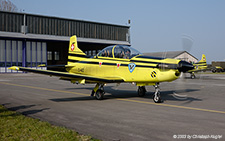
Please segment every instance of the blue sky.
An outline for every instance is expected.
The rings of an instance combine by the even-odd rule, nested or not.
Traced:
[[[127,25],[128,18],[131,20],[131,45],[142,52],[155,52],[178,51],[183,50],[182,38],[187,36],[191,38],[193,42],[192,48],[189,47],[188,51],[200,60],[201,58],[201,54],[206,54],[207,63],[211,63],[211,61],[225,61],[225,0],[138,0],[140,1],[132,0],[58,0],[11,0],[18,8],[23,10],[27,13],[39,14],[44,15],[61,17],[93,21],[123,25]]]

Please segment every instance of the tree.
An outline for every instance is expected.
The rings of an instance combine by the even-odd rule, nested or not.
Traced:
[[[4,11],[17,12],[18,10],[17,6],[13,4],[10,0],[0,0],[0,10]]]

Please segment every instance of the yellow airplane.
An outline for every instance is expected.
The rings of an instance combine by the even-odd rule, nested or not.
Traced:
[[[207,67],[206,58],[205,54],[202,54],[202,59],[198,62],[193,64],[194,68],[194,69],[187,71],[187,72],[191,74],[191,78],[193,79],[196,78],[195,74],[193,73],[202,71],[207,70]]]
[[[52,76],[57,76],[64,80],[68,80],[72,83],[78,83],[82,84],[89,83],[96,83],[95,87],[92,91],[91,96],[95,95],[96,99],[101,100],[105,94],[104,89],[104,85],[107,83],[123,83],[121,82],[137,84],[138,88],[138,96],[144,96],[146,92],[145,86],[149,85],[153,85],[155,88],[155,92],[153,98],[154,102],[158,103],[161,102],[159,83],[164,82],[170,82],[179,78],[181,72],[186,72],[189,70],[193,69],[193,65],[187,62],[175,59],[163,58],[159,58],[146,56],[142,56],[140,52],[131,47],[122,45],[114,45],[106,47],[95,56],[89,59],[84,52],[78,48],[77,42],[77,38],[74,34],[70,39],[68,59],[68,63],[65,66],[67,72],[34,69],[30,68],[16,66],[12,66],[10,69],[19,71],[23,71],[36,73],[49,75]]]

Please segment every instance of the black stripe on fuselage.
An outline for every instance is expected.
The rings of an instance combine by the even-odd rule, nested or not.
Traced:
[[[88,58],[92,57],[90,56],[79,54],[75,54],[69,53],[68,56],[79,57]]]
[[[97,64],[95,65],[99,64],[99,62],[102,62],[101,66],[102,65],[113,65],[113,66],[117,65],[118,61],[120,63],[120,62],[124,62],[128,63],[128,64],[125,64],[121,63],[120,67],[121,66],[129,66],[127,65],[130,63],[137,63],[152,64],[156,65],[157,66],[142,65],[140,65],[136,64],[137,67],[145,67],[154,68],[158,68],[157,65],[159,64],[168,65],[176,65],[178,64],[162,63],[163,62],[147,61],[136,60],[130,59],[132,60],[127,60],[119,58],[110,58],[104,57],[106,58],[91,58],[98,62],[88,61],[81,61],[68,59],[69,62],[79,63],[90,64]],[[142,57],[146,59],[146,58],[150,59],[161,60],[165,58],[150,57],[148,56],[138,56],[135,58],[139,57],[138,58]],[[116,63],[107,63],[101,60],[105,60],[114,62]],[[97,60],[98,59],[100,60]]]
[[[203,64],[207,62],[196,62],[198,63],[194,63],[197,64]]]
[[[176,65],[178,64],[165,63],[161,62],[149,61],[144,61],[136,60],[132,59],[128,60],[117,58],[110,59],[106,58],[100,58],[98,59],[104,60],[117,61],[118,63],[118,61],[122,62],[135,63],[135,62],[142,63],[153,64],[157,64],[172,65]],[[154,60],[162,60],[166,58],[161,58],[159,59],[160,58]],[[148,56],[147,55],[148,59],[155,59],[152,57],[148,58],[150,57]],[[135,58],[139,58],[142,56],[137,56],[139,57],[135,57]],[[93,59],[97,59],[99,58],[95,58]]]
[[[85,61],[81,61],[77,63],[91,64],[99,65],[99,62],[93,62]],[[106,65],[113,66],[117,66],[117,63],[110,63],[102,62],[101,66]],[[154,66],[140,65],[136,64],[136,67],[140,67],[151,68],[156,68],[158,67]],[[127,68],[128,64],[122,64],[119,66],[126,66]],[[132,63],[134,62],[129,62]]]
[[[68,59],[68,62],[72,62],[75,63],[80,61],[78,60],[74,60]]]
[[[107,60],[111,61],[115,61],[119,62],[118,61],[122,62],[135,63],[135,62],[142,63],[153,64],[157,64],[172,65],[177,65],[175,64],[166,63],[151,61],[144,61],[136,60],[130,59],[132,60],[127,60],[119,58],[113,58],[113,59],[105,57],[106,58],[92,58],[94,59]],[[149,59],[162,60],[166,58],[163,58],[155,57],[147,56],[138,56],[134,58],[142,58]],[[68,59],[68,61],[73,62],[77,62],[79,61],[75,60]],[[82,55],[80,55],[72,54],[77,57],[82,57]],[[85,58],[91,58],[87,56],[86,56]],[[84,61],[81,61],[81,63],[84,63]],[[84,54],[83,56],[85,56]]]

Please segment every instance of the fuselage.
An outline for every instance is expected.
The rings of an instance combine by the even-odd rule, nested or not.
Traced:
[[[118,58],[108,57],[96,56],[92,58],[88,58],[78,62],[69,65],[73,65],[74,66],[69,69],[66,70],[70,73],[72,73],[81,74],[93,76],[108,77],[108,78],[113,77],[117,77],[121,78],[125,80],[125,82],[134,82],[138,84],[136,85],[152,85],[155,83],[167,81],[172,81],[178,78],[180,74],[178,70],[176,69],[170,69],[161,67],[160,69],[159,64],[166,65],[172,65],[176,66],[179,62],[181,60],[173,59],[169,59],[149,57],[140,55],[138,55],[130,59]]]

